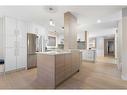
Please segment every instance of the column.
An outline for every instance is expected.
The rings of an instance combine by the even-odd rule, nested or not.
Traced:
[[[121,40],[122,38],[121,44],[122,42],[121,47],[121,51],[122,49],[121,53],[122,52],[121,58],[122,57],[121,59],[122,63],[122,78],[123,80],[127,80],[127,8],[123,8],[122,11],[122,36]]]
[[[66,12],[64,15],[64,48],[65,50],[70,49],[77,49],[77,18],[69,12]]]
[[[97,38],[96,39],[96,47],[97,57],[104,57],[104,38],[103,37],[99,37]]]
[[[86,49],[89,49],[89,36],[88,31],[85,31],[85,39],[86,45]]]

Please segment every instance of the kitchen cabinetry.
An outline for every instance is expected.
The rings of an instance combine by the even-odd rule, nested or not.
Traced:
[[[94,63],[96,56],[95,52],[96,54],[95,50],[83,50],[82,53],[82,60],[91,61],[93,61]]]
[[[70,52],[45,52],[47,53],[41,52],[37,53],[37,78],[38,82],[47,88],[54,88],[62,82],[78,71],[79,71],[81,62],[81,53],[78,51],[72,51]]]
[[[64,62],[66,61],[64,60],[65,58],[64,54],[60,54],[62,55],[56,55],[55,58],[55,64],[56,62],[55,66],[56,70],[55,68],[55,72],[57,76],[55,76],[56,85],[57,84],[58,84],[62,81],[64,80],[65,75],[64,70],[65,72],[65,67],[63,66],[65,66]]]
[[[67,77],[71,76],[72,72],[72,55],[70,54],[65,54],[65,78],[69,78]]]
[[[72,73],[75,73],[73,72],[78,71],[81,63],[80,60],[81,62],[80,57],[80,52],[78,51],[71,51],[72,53]]]
[[[5,71],[9,71],[14,70],[21,68],[25,68],[26,66],[26,61],[27,63],[26,56],[27,58],[26,54],[27,50],[26,39],[27,39],[26,34],[27,30],[26,23],[22,21],[7,17],[5,17],[4,20],[4,26],[5,36],[4,34],[5,38]]]
[[[16,68],[16,62],[15,49],[14,47],[6,47],[5,50],[6,50],[5,57],[5,71],[9,71],[17,69]]]

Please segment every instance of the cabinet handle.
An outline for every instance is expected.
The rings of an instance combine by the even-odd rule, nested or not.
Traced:
[[[17,46],[17,42],[15,40],[14,42],[14,48],[18,47]]]
[[[15,50],[15,56],[17,56],[17,51],[16,46],[14,52]]]

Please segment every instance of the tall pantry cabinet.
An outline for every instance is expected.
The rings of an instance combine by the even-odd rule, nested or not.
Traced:
[[[5,38],[4,36],[5,44],[4,42],[5,46],[5,72],[8,71],[14,70],[22,68],[26,68],[27,64],[27,27],[26,23],[20,20],[15,19],[13,18],[5,17],[3,18],[4,24],[3,22],[4,26],[4,31],[5,35],[4,33]]]

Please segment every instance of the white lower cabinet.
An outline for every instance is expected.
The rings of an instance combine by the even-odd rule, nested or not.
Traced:
[[[13,48],[6,48],[5,59],[5,71],[9,71],[17,69],[16,68],[16,62],[15,49]]]
[[[91,61],[93,61],[94,63],[96,56],[95,52],[96,54],[95,50],[83,50],[82,53],[82,60]]]
[[[5,64],[5,71],[9,71],[23,68],[26,68],[27,64],[27,60],[26,49],[20,48],[19,47],[19,51],[16,51],[15,48],[6,48]]]
[[[27,61],[26,50],[22,48],[19,48],[19,54],[17,54],[17,55],[16,58],[17,56],[16,62],[17,60],[16,65],[17,63],[17,69],[24,68],[26,68]]]

